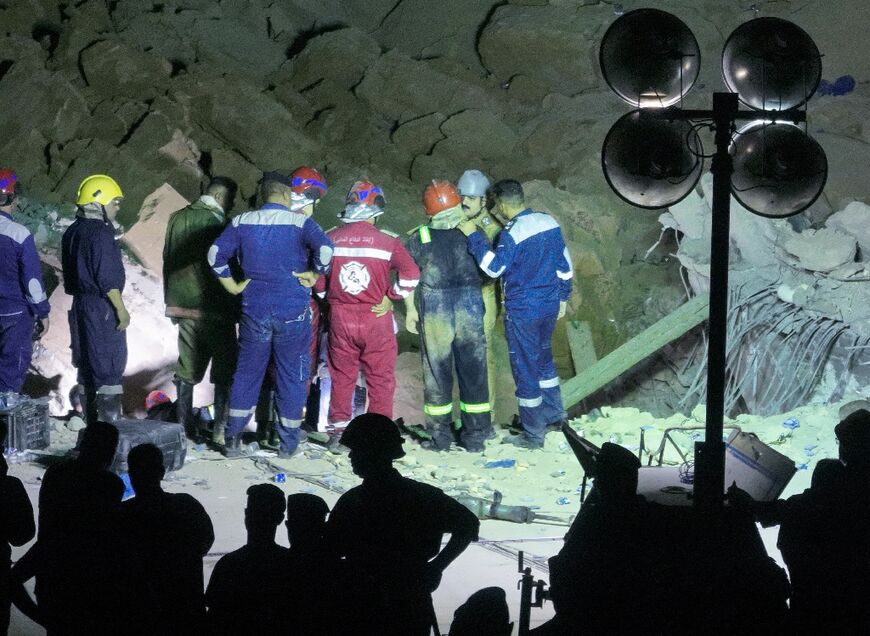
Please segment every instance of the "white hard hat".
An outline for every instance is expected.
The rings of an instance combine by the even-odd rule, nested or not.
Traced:
[[[464,171],[457,184],[460,195],[467,196],[484,197],[490,185],[489,179],[479,170],[473,169]]]

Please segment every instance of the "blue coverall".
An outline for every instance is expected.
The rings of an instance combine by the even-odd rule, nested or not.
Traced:
[[[120,249],[116,242],[112,225],[104,219],[79,216],[63,234],[61,255],[65,293],[73,296],[72,310],[68,314],[71,338],[72,362],[78,370],[78,382],[84,386],[87,394],[118,395],[122,393],[122,380],[127,360],[126,331],[119,331],[117,314],[107,295],[113,288],[122,293],[125,285],[125,273]]]
[[[484,330],[484,306],[482,294],[482,276],[473,258],[469,256],[465,238],[458,229],[435,229],[424,225],[408,242],[408,250],[420,269],[420,283],[414,298],[421,318],[420,331],[424,381],[424,410],[427,428],[438,450],[447,450],[453,441],[452,421],[454,365],[458,379],[461,417],[460,444],[471,452],[483,451],[485,440],[491,432],[491,398],[488,394],[487,345]]]
[[[13,221],[10,215],[0,212],[0,392],[20,392],[31,361],[35,318],[43,319],[48,316],[50,309],[42,280],[40,262],[32,235],[24,226]]]
[[[279,204],[267,203],[261,209],[237,215],[210,248],[208,255],[209,264],[217,276],[231,278],[229,261],[236,257],[250,283],[242,293],[242,315],[239,332],[239,357],[230,395],[230,415],[225,435],[228,440],[240,435],[254,411],[270,358],[274,358],[277,378],[276,402],[279,414],[278,431],[282,451],[292,452],[298,444],[311,364],[309,349],[312,336],[311,327],[310,292],[292,274],[310,270],[323,274],[328,272],[333,253],[333,245],[318,224],[304,215]]]
[[[561,398],[560,385],[552,354],[552,337],[561,301],[567,301],[571,294],[573,273],[571,260],[558,223],[551,216],[527,208],[511,220],[500,234],[493,250],[482,232],[478,230],[467,236],[467,247],[485,274],[493,278],[502,277],[506,310],[505,327],[512,373],[516,386],[516,393],[524,437],[536,443],[542,443],[548,424],[559,422],[567,416]]]

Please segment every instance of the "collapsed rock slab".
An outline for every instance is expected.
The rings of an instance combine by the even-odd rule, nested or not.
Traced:
[[[163,260],[162,256],[167,224],[170,216],[176,211],[185,207],[190,203],[170,185],[166,183],[145,198],[138,216],[138,222],[127,231],[124,237],[125,242],[130,246],[146,268],[156,276],[162,276]]]

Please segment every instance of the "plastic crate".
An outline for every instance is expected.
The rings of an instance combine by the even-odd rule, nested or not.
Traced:
[[[162,451],[164,462],[164,466],[167,472],[178,470],[184,466],[187,444],[183,426],[179,424],[146,420],[121,419],[112,424],[119,432],[119,442],[115,457],[111,467],[113,471],[120,474],[128,472],[127,457],[131,449],[141,444],[148,443],[156,445]]]
[[[47,448],[50,443],[50,422],[47,402],[40,400],[27,400],[10,409],[0,411],[0,420],[5,421],[8,429],[5,447],[11,453],[29,450],[41,450]]]

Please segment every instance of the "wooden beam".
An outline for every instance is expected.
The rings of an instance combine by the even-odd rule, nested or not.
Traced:
[[[690,330],[707,320],[709,312],[709,297],[705,294],[695,297],[592,365],[584,369],[576,376],[562,383],[561,387],[563,404],[567,410],[599,390],[666,345],[681,337]]]
[[[585,321],[569,321],[567,325],[567,337],[575,374],[579,374],[580,372],[596,363],[598,359],[594,347],[591,330],[589,323]]]

